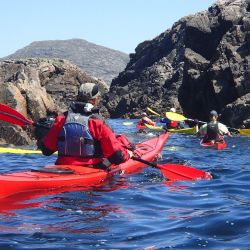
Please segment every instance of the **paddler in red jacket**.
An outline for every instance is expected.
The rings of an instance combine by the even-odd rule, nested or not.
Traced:
[[[117,136],[105,122],[102,116],[100,116],[96,106],[99,104],[101,96],[97,85],[93,83],[85,83],[80,86],[77,99],[77,102],[71,102],[69,111],[66,114],[57,116],[53,125],[46,136],[43,139],[40,147],[44,155],[50,155],[57,151],[58,151],[58,157],[55,164],[58,165],[79,165],[96,167],[97,168],[108,169],[111,164],[119,164],[128,160],[132,156],[132,152],[126,149],[129,143],[126,137],[121,135]]]

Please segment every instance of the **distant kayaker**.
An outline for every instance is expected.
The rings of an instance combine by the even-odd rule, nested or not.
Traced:
[[[85,83],[80,86],[76,101],[71,103],[70,106],[69,111],[62,115],[58,115],[52,127],[41,143],[41,149],[44,155],[50,155],[57,151],[58,151],[58,157],[55,164],[58,165],[79,165],[96,167],[97,168],[108,169],[111,164],[119,164],[128,160],[134,154],[126,148],[130,146],[128,139],[122,135],[116,135],[105,122],[103,117],[99,114],[99,110],[96,108],[100,102],[101,96],[98,86],[94,83]]]
[[[167,129],[180,129],[185,128],[185,122],[183,121],[176,121],[170,120],[166,117],[162,118],[160,118],[160,122],[163,123],[165,123],[165,126],[163,126]],[[170,111],[171,112],[176,113],[176,109],[175,108],[171,108]]]
[[[217,121],[218,117],[218,113],[214,110],[212,110],[209,115],[210,122],[207,123],[201,126],[197,133],[197,135],[203,138],[203,141],[204,143],[209,142],[223,141],[223,135],[226,135],[231,136],[231,135],[228,129],[224,124],[220,123]]]
[[[156,124],[153,120],[148,117],[146,112],[143,112],[141,116],[141,118],[138,122],[138,125],[141,126],[145,126],[145,124],[152,125],[150,126],[155,126]]]

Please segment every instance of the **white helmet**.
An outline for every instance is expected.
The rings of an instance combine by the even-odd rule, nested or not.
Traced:
[[[175,113],[176,111],[176,109],[175,108],[171,108],[170,111]]]

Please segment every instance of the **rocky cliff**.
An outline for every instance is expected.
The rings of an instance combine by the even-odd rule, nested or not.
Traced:
[[[103,82],[87,74],[79,68],[65,60],[33,59],[28,59],[16,61],[8,60],[0,62],[0,103],[6,104],[15,109],[31,120],[37,121],[39,119],[54,114],[65,111],[72,100],[74,100],[78,92],[79,85],[86,82],[94,82],[98,84],[103,93],[107,92],[108,86]],[[32,142],[33,131],[30,125],[23,129],[18,126],[14,126],[8,123],[0,122],[0,137],[5,140],[6,143],[18,145],[29,144]]]
[[[125,67],[129,60],[128,55],[122,52],[104,47],[99,45],[94,44],[82,39],[71,39],[69,40],[62,40],[40,41],[34,42],[27,46],[4,58],[5,59],[9,59],[16,60],[14,59],[35,58],[54,58],[65,59],[78,66],[91,75],[99,78],[110,84],[111,80],[117,76]]]
[[[152,40],[143,42],[137,46],[135,53],[130,55],[130,61],[124,71],[112,82],[109,94],[105,97],[105,104],[112,117],[136,117],[147,107],[153,108],[158,112],[162,112],[174,107],[180,112],[191,118],[197,118],[207,121],[209,110],[214,109],[221,113],[221,118],[228,126],[237,127],[243,125],[250,126],[250,102],[249,97],[250,87],[250,3],[246,0],[230,0],[226,1],[220,0],[207,10],[194,15],[185,17],[175,23],[171,29],[167,30]]]

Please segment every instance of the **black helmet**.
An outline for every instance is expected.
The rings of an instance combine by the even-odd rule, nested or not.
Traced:
[[[212,116],[217,117],[218,117],[218,113],[214,110],[213,110],[211,111],[210,112],[210,117],[214,117]]]

